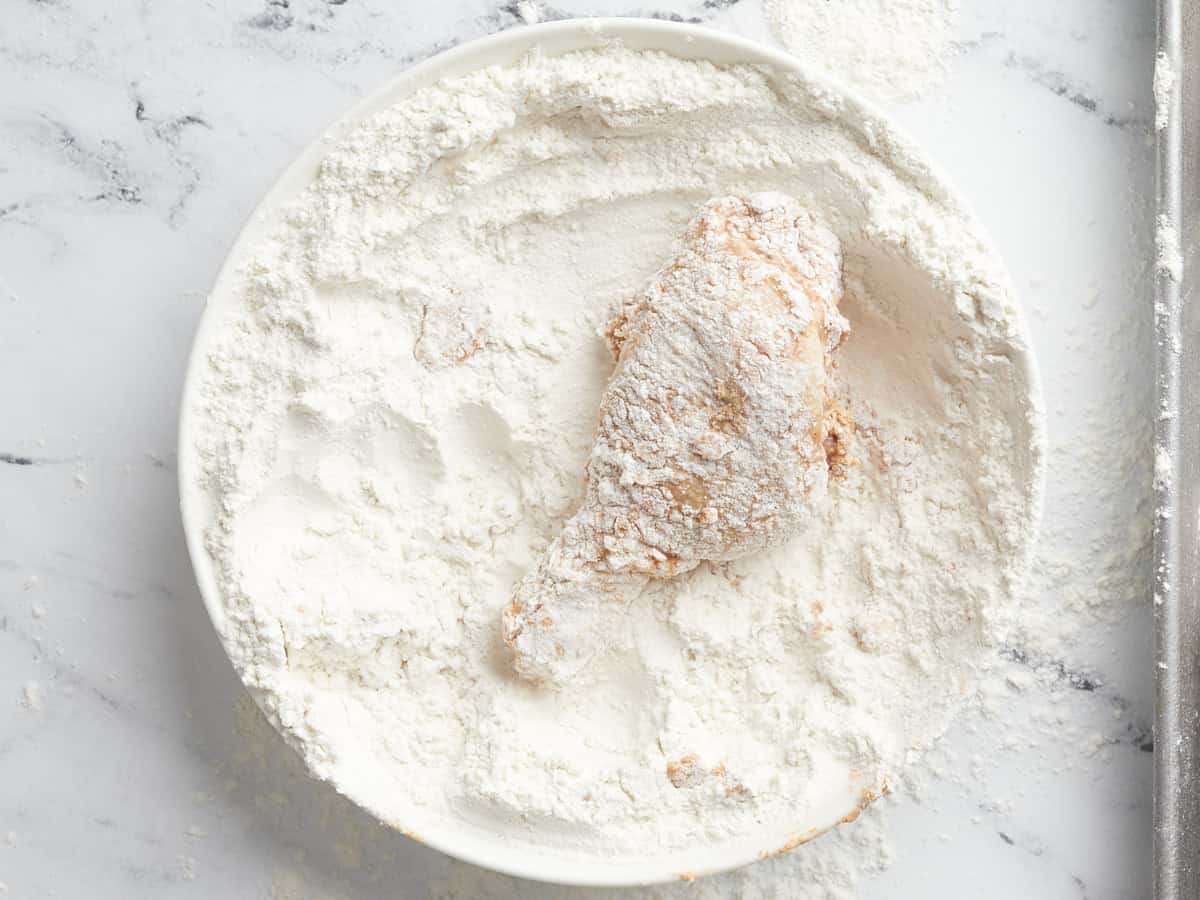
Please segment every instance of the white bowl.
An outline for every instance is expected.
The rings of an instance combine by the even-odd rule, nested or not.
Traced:
[[[209,516],[205,497],[195,488],[198,465],[193,438],[194,414],[208,346],[214,336],[223,306],[231,299],[235,269],[271,223],[272,212],[292,199],[309,184],[328,148],[365,119],[423,87],[492,64],[510,64],[534,48],[547,55],[556,55],[618,40],[630,48],[662,50],[684,58],[708,60],[718,64],[759,64],[814,77],[796,58],[749,41],[701,27],[651,20],[621,19],[568,20],[508,31],[455,48],[409,69],[360,102],[303,151],[263,199],[236,240],[218,276],[195,338],[183,393],[178,448],[181,508],[189,553],[205,605],[219,633],[223,635],[224,611],[212,561],[204,547],[204,525]],[[691,850],[656,854],[651,847],[643,860],[629,863],[567,861],[510,840],[509,834],[482,833],[478,827],[423,828],[414,834],[413,823],[387,821],[405,834],[459,859],[515,876],[566,884],[604,886],[645,884],[692,878],[733,868],[797,847],[836,825],[853,820],[874,795],[870,786],[851,780],[844,791],[833,791],[818,808],[807,809],[805,822],[782,823],[770,841],[749,838]],[[1019,350],[1014,359],[1028,386],[1030,421],[1040,418],[1038,380],[1031,355]],[[830,89],[845,94],[857,115],[895,130],[878,111],[843,88]]]

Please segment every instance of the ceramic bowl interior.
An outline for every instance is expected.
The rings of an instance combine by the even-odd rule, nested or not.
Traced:
[[[273,221],[273,212],[308,186],[329,146],[365,119],[427,85],[493,64],[511,64],[533,49],[550,56],[618,41],[631,48],[660,50],[685,58],[708,60],[716,64],[754,64],[813,77],[796,58],[754,43],[705,28],[651,20],[593,19],[558,22],[513,30],[452,49],[406,71],[357,104],[300,154],[254,211],[231,250],[219,274],[197,333],[188,367],[180,418],[179,467],[181,505],[188,548],[204,603],[220,634],[226,616],[213,565],[202,540],[210,514],[208,502],[197,486],[198,462],[192,437],[196,426],[197,397],[209,345],[233,295],[234,273]],[[519,835],[485,830],[476,825],[426,827],[425,823],[387,822],[404,833],[459,859],[520,877],[567,884],[609,886],[655,883],[727,870],[797,846],[844,821],[852,820],[870,798],[861,785],[848,784],[845,793],[833,792],[819,808],[806,810],[805,823],[788,822],[719,844],[666,853],[648,846],[643,859],[622,862],[565,860],[535,846]],[[1024,370],[1031,412],[1038,409],[1037,377],[1031,356],[1020,353],[1013,363]],[[844,94],[861,115],[892,128],[882,115],[847,90],[830,84],[830,90]]]

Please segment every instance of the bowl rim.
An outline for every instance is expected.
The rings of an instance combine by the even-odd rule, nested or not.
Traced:
[[[881,109],[830,75],[815,72],[797,57],[753,40],[702,25],[651,19],[602,17],[569,19],[509,29],[464,43],[416,63],[369,92],[316,134],[283,170],[243,222],[220,267],[193,335],[182,388],[178,423],[177,484],[186,545],[200,594],[226,656],[232,661],[224,635],[225,613],[212,559],[204,546],[206,499],[196,485],[197,453],[192,429],[210,344],[245,253],[272,222],[272,214],[307,186],[329,147],[368,117],[429,84],[495,64],[511,64],[533,50],[553,56],[617,43],[639,50],[654,50],[720,65],[757,64],[828,86],[867,122],[883,123],[894,138],[914,149],[924,177],[952,203],[964,209],[959,194],[934,161]],[[726,871],[793,849],[842,824],[852,821],[875,796],[868,785],[852,808],[841,807],[828,818],[829,825],[801,832],[781,829],[777,840],[750,852],[707,853],[698,867],[694,851],[686,861],[681,851],[654,857],[647,862],[556,860],[552,851],[530,854],[528,844],[514,846],[499,832],[490,846],[466,846],[453,827],[426,828],[419,835],[399,822],[385,820],[363,799],[334,786],[364,809],[406,836],[460,860],[515,877],[573,886],[624,887],[690,879]],[[1012,359],[1026,392],[1018,396],[1030,436],[1029,487],[1030,516],[1034,527],[1040,521],[1044,490],[1044,413],[1041,383],[1023,310],[1015,310]],[[1001,259],[985,230],[968,210],[974,230],[997,262]],[[255,688],[245,686],[280,734],[286,734]],[[1015,571],[1026,572],[1034,543],[1031,536]]]

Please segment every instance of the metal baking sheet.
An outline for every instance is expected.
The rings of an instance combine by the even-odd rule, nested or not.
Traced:
[[[1154,272],[1159,402],[1156,470],[1157,514],[1155,543],[1156,661],[1157,668],[1154,807],[1155,895],[1159,900],[1200,900],[1200,587],[1200,307],[1195,296],[1200,269],[1195,258],[1200,217],[1200,11],[1192,0],[1159,0],[1159,59],[1175,76],[1175,85],[1165,103],[1166,127],[1157,129],[1157,199],[1156,244],[1161,258]],[[1184,264],[1178,280],[1162,262],[1162,249],[1174,228]]]

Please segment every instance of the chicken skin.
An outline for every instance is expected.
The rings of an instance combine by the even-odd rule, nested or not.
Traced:
[[[619,309],[605,331],[617,364],[601,400],[599,423],[588,464],[585,499],[531,572],[518,585],[502,618],[503,635],[519,675],[534,682],[560,683],[579,672],[607,642],[597,623],[600,605],[630,603],[652,578],[667,578],[691,570],[702,561],[730,561],[786,540],[804,525],[810,506],[849,465],[848,440],[853,427],[836,402],[833,384],[834,356],[850,327],[837,309],[842,295],[840,244],[837,237],[788,196],[765,192],[744,198],[726,197],[707,202],[689,224],[673,258],[644,291]]]

